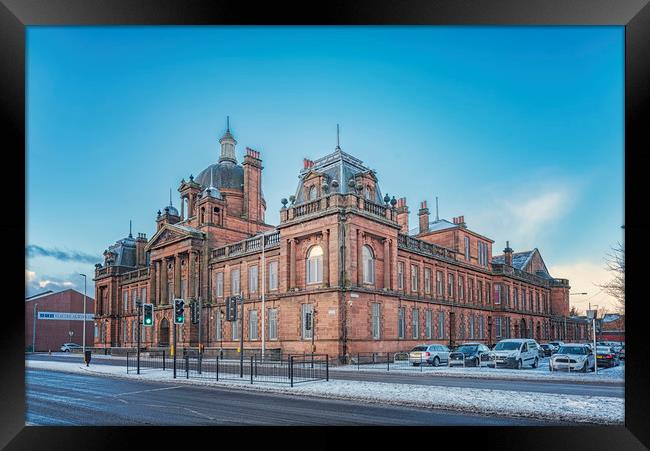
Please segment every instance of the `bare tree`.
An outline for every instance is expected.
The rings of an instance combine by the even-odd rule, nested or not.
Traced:
[[[573,307],[572,305],[569,314],[569,316],[581,316],[584,314],[582,310],[578,309],[575,305]]]
[[[606,260],[607,269],[611,272],[613,277],[607,283],[597,285],[603,289],[606,293],[615,298],[618,304],[617,308],[620,314],[624,314],[625,310],[625,270],[624,247],[619,241],[616,246],[612,248],[611,252],[607,253]]]

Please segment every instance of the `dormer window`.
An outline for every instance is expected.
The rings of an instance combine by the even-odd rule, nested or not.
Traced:
[[[315,186],[311,186],[309,189],[308,199],[311,200],[315,200],[317,197],[317,193],[316,188]]]

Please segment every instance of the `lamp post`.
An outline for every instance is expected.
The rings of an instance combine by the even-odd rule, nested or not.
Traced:
[[[35,353],[35,343],[36,331],[37,311],[38,304],[35,304],[34,307],[33,329],[32,346],[32,353]]]
[[[83,353],[85,357],[86,345],[86,292],[87,278],[86,274],[81,274],[79,275],[84,277],[84,290],[83,313],[83,320],[82,332],[83,334],[82,343]]]

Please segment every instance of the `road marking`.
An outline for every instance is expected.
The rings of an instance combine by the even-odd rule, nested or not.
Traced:
[[[183,408],[183,409],[191,412],[199,416],[201,416],[211,420],[215,420],[216,419],[200,412],[184,407]]]
[[[118,399],[118,401],[124,402],[122,403],[128,404],[128,401],[125,400],[120,398],[116,398]]]
[[[115,398],[116,397],[134,394],[157,391],[167,390],[179,388],[181,388],[184,386],[174,386],[170,387],[167,387],[152,389],[143,390],[130,392],[121,393],[110,395],[111,396]],[[101,396],[97,396],[94,398],[104,398],[107,396],[105,395]]]

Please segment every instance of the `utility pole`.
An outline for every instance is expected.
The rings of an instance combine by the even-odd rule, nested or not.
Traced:
[[[87,278],[86,274],[79,274],[84,277],[84,290],[83,311],[83,324],[82,328],[83,334],[82,343],[83,353],[85,357],[86,345],[86,292]]]
[[[37,311],[38,304],[35,304],[34,307],[33,329],[32,346],[32,353],[35,353],[35,343],[36,331]]]
[[[265,307],[265,282],[266,278],[265,249],[265,233],[263,230],[262,235],[262,282],[261,286],[262,292],[262,343],[261,352],[262,360],[264,360],[265,350],[265,316],[266,312]]]
[[[141,337],[141,319],[142,301],[136,301],[137,311],[137,340],[137,374],[140,375],[140,357]]]
[[[240,334],[240,377],[244,378],[243,377],[243,363],[244,349],[243,345],[244,325],[244,309],[243,296],[239,295],[239,301],[241,305],[241,315],[240,319],[241,323]]]

